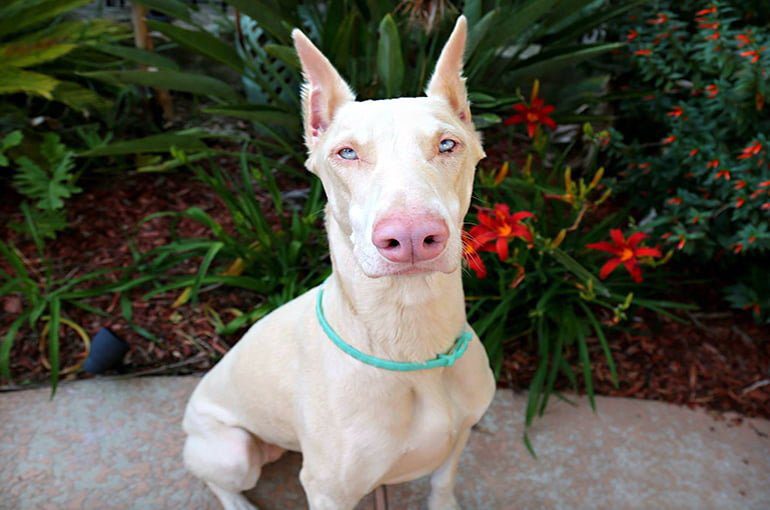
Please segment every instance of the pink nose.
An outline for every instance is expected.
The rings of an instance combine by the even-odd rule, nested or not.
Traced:
[[[378,221],[373,230],[372,241],[382,255],[391,262],[406,263],[414,263],[426,261],[436,258],[441,254],[446,246],[449,235],[448,227],[443,219],[430,214],[420,214],[418,215],[389,216]]]

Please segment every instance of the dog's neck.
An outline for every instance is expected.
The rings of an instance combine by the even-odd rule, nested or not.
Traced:
[[[418,275],[369,278],[361,270],[355,259],[351,243],[331,214],[327,214],[326,225],[333,268],[333,273],[327,284],[324,296],[324,307],[330,323],[346,342],[369,354],[398,361],[424,361],[448,350],[467,326],[460,268],[451,274],[437,273]]]

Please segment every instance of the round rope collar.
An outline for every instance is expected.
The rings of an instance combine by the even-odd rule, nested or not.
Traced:
[[[323,311],[322,302],[324,288],[320,287],[316,304],[316,314],[321,327],[332,342],[342,351],[361,362],[379,368],[394,371],[413,371],[444,367],[451,367],[465,352],[472,337],[471,332],[465,331],[456,339],[453,345],[447,352],[440,354],[435,358],[421,362],[412,362],[394,361],[373,356],[362,352],[346,342],[337,334],[327,321]]]

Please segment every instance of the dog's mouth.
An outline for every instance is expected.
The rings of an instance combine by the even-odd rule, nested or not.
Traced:
[[[459,263],[453,264],[444,257],[439,257],[433,260],[424,262],[395,264],[390,263],[373,271],[365,271],[370,278],[378,278],[388,276],[424,276],[435,273],[442,273],[449,274],[455,271]]]

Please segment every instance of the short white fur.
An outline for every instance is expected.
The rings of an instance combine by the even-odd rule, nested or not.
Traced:
[[[352,91],[318,49],[297,29],[292,34],[304,70],[303,105],[307,168],[321,179],[327,195],[326,220],[333,270],[325,288],[323,306],[327,319],[340,336],[356,348],[371,355],[401,361],[423,361],[447,350],[467,325],[461,277],[462,223],[470,204],[475,165],[484,155],[479,136],[474,130],[461,69],[467,31],[465,17],[460,17],[440,56],[425,97],[356,102]],[[453,367],[401,373],[370,367],[346,355],[325,336],[314,313],[317,287],[273,312],[253,326],[239,342],[201,381],[187,405],[183,426],[187,434],[184,455],[187,468],[209,485],[226,510],[254,508],[241,493],[257,484],[262,465],[275,460],[286,450],[302,451],[304,461],[300,476],[311,510],[350,510],[368,493],[380,485],[407,481],[432,473],[429,510],[457,509],[454,481],[459,459],[472,427],[488,408],[496,388],[485,351],[475,334],[465,355]],[[396,214],[406,222],[427,212],[446,221],[450,234],[443,252],[432,260],[410,264],[395,263],[382,256],[372,242],[373,227],[383,216]],[[439,153],[439,143],[448,137],[457,143],[450,152]],[[338,155],[343,148],[353,148],[359,158],[351,160]]]

